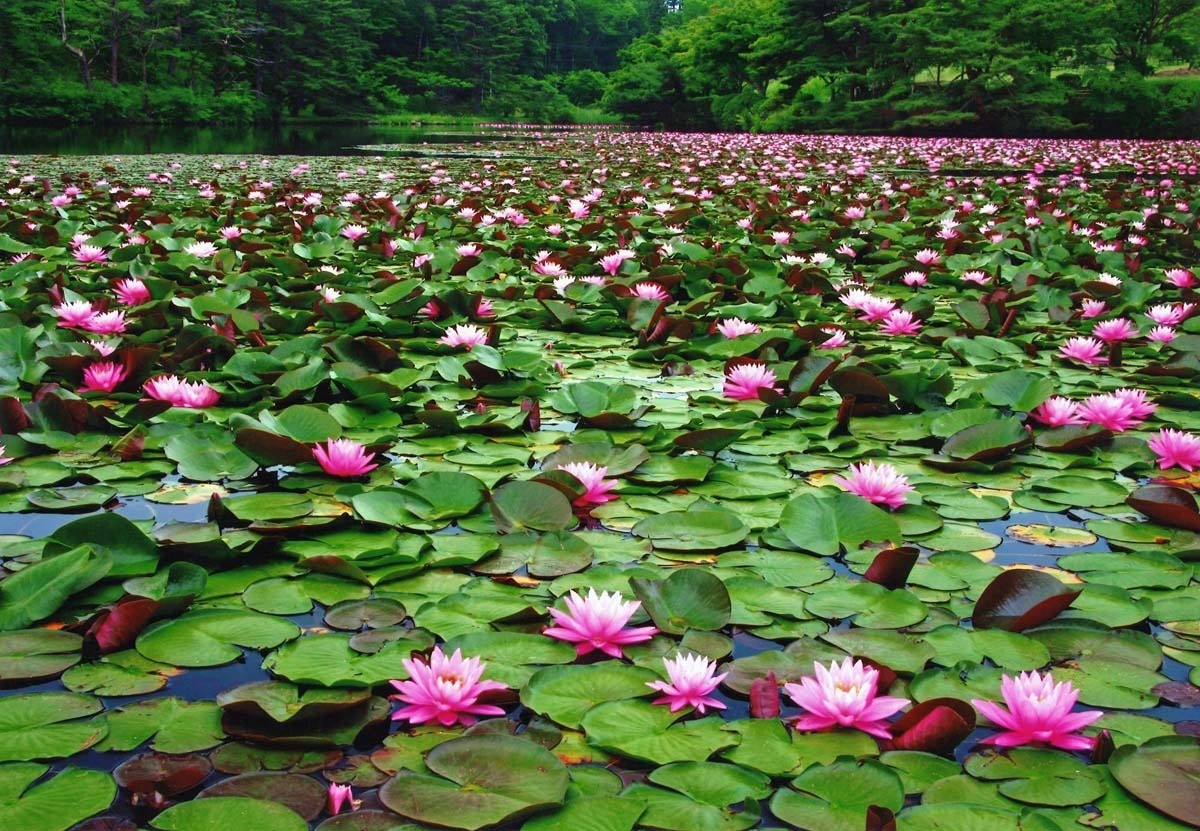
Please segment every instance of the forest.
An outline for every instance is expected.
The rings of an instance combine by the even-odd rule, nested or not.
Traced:
[[[549,123],[610,121],[665,128],[767,132],[820,131],[981,135],[1104,135],[1182,137],[1200,134],[1200,74],[1191,71],[1200,56],[1200,0],[599,0],[121,0],[9,0],[0,6],[0,119],[10,121],[273,122],[291,120],[478,118]]]

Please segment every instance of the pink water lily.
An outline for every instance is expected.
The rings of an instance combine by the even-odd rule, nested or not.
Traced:
[[[369,233],[369,229],[363,225],[355,224],[347,224],[341,228],[340,233],[341,235],[352,242],[356,242]]]
[[[349,806],[351,811],[356,809],[356,801],[353,796],[352,786],[345,784],[338,784],[334,783],[329,785],[327,799],[327,810],[330,815],[336,815],[341,812],[343,807]]]
[[[884,504],[894,509],[902,507],[905,503],[905,494],[915,489],[904,475],[889,463],[875,463],[872,459],[868,461],[851,465],[846,476],[836,476],[832,478],[833,483],[845,490],[876,504]]]
[[[757,400],[760,389],[768,389],[778,392],[782,391],[776,384],[777,379],[775,373],[764,364],[752,362],[740,364],[729,369],[725,377],[723,393],[726,397],[736,400]]]
[[[718,699],[709,696],[728,674],[715,675],[717,663],[699,655],[684,655],[678,652],[674,661],[664,656],[663,661],[669,681],[647,682],[647,686],[665,694],[654,700],[653,704],[668,704],[672,713],[691,705],[702,714],[710,707],[716,709],[725,709],[726,705]]]
[[[469,726],[475,723],[478,715],[504,715],[504,710],[498,706],[478,703],[479,697],[486,693],[509,689],[500,682],[480,679],[487,665],[477,657],[465,658],[457,648],[449,658],[438,647],[434,647],[427,663],[415,658],[403,659],[401,663],[410,676],[410,680],[394,680],[390,682],[399,693],[389,697],[407,704],[391,715],[393,720],[406,720],[415,725],[435,721],[447,727],[457,724]]]
[[[659,631],[655,626],[627,627],[628,622],[641,606],[640,601],[627,601],[617,592],[603,592],[598,595],[594,588],[589,588],[587,595],[582,597],[572,589],[565,598],[566,612],[554,608],[548,609],[556,624],[543,630],[544,635],[574,643],[577,654],[581,656],[597,650],[615,658],[623,658],[622,646],[648,641]]]
[[[459,324],[448,329],[438,342],[451,347],[464,346],[469,352],[474,346],[486,344],[488,337],[487,330],[471,324]]]
[[[1078,336],[1068,339],[1059,349],[1059,354],[1066,359],[1094,365],[1107,363],[1108,359],[1101,356],[1105,345],[1094,337]]]
[[[670,300],[670,296],[661,284],[647,281],[636,283],[632,288],[633,295],[639,298],[660,301]]]
[[[93,392],[111,393],[122,383],[126,380],[127,372],[124,366],[110,361],[102,361],[91,364],[83,370],[83,385],[78,388],[78,393]]]
[[[207,241],[197,241],[184,246],[183,251],[188,254],[198,258],[206,258],[215,255],[219,249],[214,243]]]
[[[81,244],[74,249],[74,259],[81,264],[91,264],[104,262],[109,258],[103,247]]]
[[[151,298],[151,293],[142,280],[136,278],[120,279],[113,287],[119,301],[126,306],[136,306],[148,302]]]
[[[80,328],[95,334],[116,334],[126,332],[127,322],[124,311],[97,312],[80,324]]]
[[[4,444],[0,444],[0,466],[6,465],[16,460],[15,459],[6,455],[6,448]]]
[[[217,403],[219,396],[213,388],[202,382],[191,382],[174,375],[162,375],[146,381],[142,389],[151,398],[168,402],[174,406],[190,408],[205,408]]]
[[[1036,420],[1049,427],[1059,427],[1069,425],[1080,425],[1085,423],[1079,415],[1079,406],[1077,402],[1061,396],[1052,396],[1029,413]]]
[[[1082,312],[1081,317],[1085,319],[1095,318],[1103,314],[1107,309],[1107,304],[1104,300],[1090,299],[1085,299],[1082,303]]]
[[[96,313],[91,303],[85,300],[65,302],[51,309],[58,319],[58,326],[69,328],[82,328],[95,317]]]
[[[1001,690],[1007,710],[995,703],[980,699],[973,699],[971,703],[985,718],[1006,729],[1002,733],[984,740],[985,744],[1009,747],[1031,744],[1048,744],[1066,750],[1091,750],[1096,740],[1075,733],[1102,716],[1102,711],[1071,712],[1078,699],[1079,693],[1069,681],[1054,683],[1051,673],[1023,672],[1015,679],[1006,674],[1002,676]]]
[[[745,335],[761,333],[761,328],[756,324],[735,317],[725,319],[718,322],[716,326],[717,331],[725,337],[730,339]]]
[[[1132,321],[1126,318],[1118,318],[1097,323],[1092,330],[1092,336],[1106,343],[1111,343],[1126,340],[1137,335],[1138,331]]]
[[[586,488],[586,492],[574,500],[575,505],[581,507],[606,503],[618,497],[610,491],[617,485],[617,480],[604,478],[607,474],[607,467],[594,465],[588,462],[573,462],[558,466],[557,469],[565,471],[580,481]]]
[[[1137,415],[1137,408],[1134,401],[1115,393],[1091,395],[1079,404],[1078,414],[1084,423],[1099,425],[1114,432],[1122,432],[1140,424],[1144,419]]]
[[[1195,434],[1169,428],[1162,428],[1157,435],[1148,441],[1149,449],[1157,455],[1157,461],[1160,469],[1178,467],[1190,472],[1200,469],[1200,436]]]
[[[329,439],[323,448],[319,443],[315,445],[312,452],[315,459],[324,471],[331,475],[346,478],[351,478],[361,476],[377,468],[378,464],[374,463],[375,455],[369,454],[361,443],[348,439]]]
[[[800,682],[784,684],[784,690],[798,706],[806,710],[807,714],[796,719],[792,724],[796,729],[818,731],[838,727],[846,727],[860,730],[876,737],[887,739],[891,737],[884,720],[909,704],[907,699],[877,694],[879,671],[847,656],[840,665],[835,661],[827,667],[814,661],[813,668],[814,675],[801,678]]]
[[[915,317],[912,312],[902,309],[894,309],[885,316],[880,329],[881,333],[893,336],[914,335],[919,333],[922,325],[920,320]]]

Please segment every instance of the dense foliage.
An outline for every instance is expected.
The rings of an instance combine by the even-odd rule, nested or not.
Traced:
[[[1183,69],[1197,56],[1197,0],[758,0],[689,0],[661,31],[641,38],[624,52],[621,67],[611,77],[605,105],[640,121],[686,127],[778,131],[830,130],[1023,135],[1082,133],[1149,136],[1194,136],[1200,128],[1199,88]],[[1152,76],[1156,67],[1175,66],[1180,77]]]
[[[210,120],[244,121],[283,117],[328,117],[405,112],[466,112],[550,121],[567,119],[573,105],[593,105],[604,89],[601,73],[616,67],[618,51],[639,35],[656,29],[666,7],[658,0],[212,0],[12,0],[0,6],[0,118]]]
[[[1080,134],[1176,137],[1200,132],[1200,82],[1188,69],[1200,51],[1200,14],[1195,0],[539,0],[54,0],[13,0],[0,6],[0,119],[229,121],[396,116],[425,113],[552,122],[622,117],[631,122],[677,128],[771,131],[850,131],[1019,135]]]

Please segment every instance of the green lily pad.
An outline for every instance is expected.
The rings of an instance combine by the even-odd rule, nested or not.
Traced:
[[[12,630],[23,629],[54,614],[72,595],[92,585],[104,577],[112,569],[112,556],[89,545],[81,545],[69,551],[44,559],[9,576],[0,583],[0,630]]]
[[[351,635],[331,633],[302,637],[274,651],[263,662],[264,669],[298,684],[308,684],[327,687],[370,687],[408,676],[401,662],[420,646],[416,642],[405,640],[392,641],[376,652],[367,654],[356,651],[350,647]]]
[[[425,762],[432,775],[401,771],[380,789],[380,798],[388,808],[414,820],[471,831],[509,821],[563,804],[569,780],[565,766],[548,751],[534,743],[505,736],[469,736],[440,744],[428,753]]]
[[[73,633],[42,629],[28,629],[0,633],[0,687],[55,677],[81,660],[82,637]]]
[[[689,510],[668,512],[647,518],[634,525],[632,532],[636,536],[648,539],[655,548],[670,551],[718,550],[736,545],[744,541],[751,531],[734,513],[717,510]]]
[[[836,554],[842,545],[852,549],[868,541],[900,541],[902,534],[899,524],[888,512],[852,494],[840,493],[830,496],[820,496],[813,494],[802,494],[789,502],[784,508],[779,521],[779,528],[793,545],[802,550],[828,556]]]
[[[198,799],[221,797],[242,797],[275,802],[289,808],[308,821],[314,820],[325,807],[327,793],[325,788],[313,778],[299,774],[275,772],[258,772],[238,775],[218,782],[208,787],[198,795]]]
[[[86,718],[103,711],[103,705],[94,697],[73,693],[30,693],[0,699],[0,762],[64,758],[91,747],[103,739],[109,730],[104,718]]]
[[[242,797],[213,797],[183,802],[166,809],[151,821],[152,827],[165,831],[211,831],[218,828],[253,828],[257,831],[307,831],[308,825],[303,818],[289,808],[276,802]]]
[[[164,753],[188,753],[217,746],[224,737],[218,705],[211,701],[186,702],[178,698],[155,698],[141,701],[107,712],[108,731],[97,750],[131,751],[152,738],[151,748]]]
[[[174,666],[148,660],[134,650],[126,650],[104,656],[96,661],[76,666],[66,671],[62,677],[62,683],[72,692],[89,693],[105,696],[119,696],[142,695],[162,689],[176,670]]]
[[[1140,747],[1126,744],[1115,751],[1109,762],[1109,770],[1122,787],[1156,809],[1175,819],[1193,826],[1200,825],[1200,747],[1193,737],[1163,737],[1150,740]]]
[[[0,764],[0,813],[8,827],[25,831],[65,831],[78,822],[107,809],[116,796],[117,788],[112,776],[103,772],[69,767],[46,781],[38,781],[50,769],[45,764],[19,763]]]
[[[244,684],[217,695],[217,702],[223,710],[245,716],[271,719],[278,722],[323,718],[363,703],[370,697],[370,692],[365,690],[331,689],[319,689],[305,690],[292,684],[276,681],[263,681]]]
[[[646,696],[654,692],[646,684],[660,679],[658,674],[650,670],[613,661],[602,661],[591,665],[545,667],[534,673],[520,691],[522,704],[535,712],[543,714],[565,727],[578,728],[581,720],[588,711],[601,703]]]
[[[676,724],[683,716],[684,712],[671,713],[668,707],[632,700],[628,701],[611,701],[597,705],[586,712],[580,722],[590,744],[611,752],[659,764],[681,761],[705,761],[716,752],[737,743],[737,736],[722,729],[722,719],[713,717]]]
[[[1016,747],[1001,751],[987,750],[967,757],[963,765],[967,773],[979,779],[1000,781],[999,793],[1011,799],[1027,804],[1053,806],[1088,805],[1105,793],[1104,786],[1091,773],[1087,764],[1069,753],[1045,749]]]
[[[660,631],[680,635],[689,629],[718,630],[730,621],[731,601],[729,593],[720,579],[701,569],[685,568],[672,573],[664,580],[650,580],[643,578],[632,578],[629,584]]]
[[[866,824],[866,809],[874,804],[897,812],[904,804],[904,788],[899,776],[890,767],[871,760],[863,762],[841,761],[828,765],[813,765],[791,782],[791,789],[780,789],[771,800],[771,810],[779,818],[796,826],[817,831],[860,831]]]
[[[136,648],[144,656],[155,661],[191,667],[216,666],[239,658],[242,654],[240,647],[255,649],[268,649],[300,635],[299,627],[289,621],[259,613],[229,609],[203,609],[192,611],[178,618],[154,623],[137,637]]]
[[[543,531],[563,530],[573,525],[575,521],[570,502],[558,489],[539,482],[515,481],[501,486],[492,493],[490,501],[492,513],[498,529],[503,533],[526,530]]]

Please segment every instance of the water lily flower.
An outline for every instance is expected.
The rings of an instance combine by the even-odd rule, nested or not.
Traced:
[[[1165,271],[1165,278],[1173,285],[1180,288],[1193,288],[1200,284],[1194,274],[1189,270],[1181,268],[1173,268]]]
[[[1015,679],[1006,674],[1002,676],[1001,691],[1008,710],[995,703],[980,699],[973,699],[971,703],[983,715],[1007,731],[984,740],[985,744],[1009,747],[1031,744],[1049,744],[1064,750],[1091,750],[1096,739],[1074,734],[1103,715],[1102,711],[1071,712],[1080,694],[1069,681],[1054,683],[1051,673],[1023,672]]]
[[[609,276],[615,276],[624,262],[635,257],[634,252],[627,250],[620,250],[614,253],[604,256],[598,261],[601,267]]]
[[[1107,309],[1107,304],[1104,300],[1092,299],[1085,299],[1082,303],[1082,312],[1081,317],[1085,319],[1095,318],[1103,314]]]
[[[191,382],[174,375],[161,375],[146,381],[142,388],[150,398],[168,402],[174,406],[190,408],[204,408],[216,404],[219,398],[218,393],[210,386],[202,382]]]
[[[83,328],[96,314],[90,302],[83,300],[65,302],[52,308],[52,312],[58,317],[58,326],[69,328]]]
[[[580,481],[586,487],[586,492],[575,500],[574,505],[581,507],[600,504],[619,498],[610,491],[617,485],[616,480],[603,478],[607,475],[607,466],[599,466],[586,462],[573,462],[558,466],[557,469],[565,471]]]
[[[872,299],[871,293],[861,288],[855,286],[847,289],[839,296],[839,300],[849,308],[853,310],[862,311],[865,304]]]
[[[568,276],[565,267],[559,262],[552,260],[545,259],[535,263],[532,270],[538,275],[560,278]],[[558,280],[554,280],[557,286]]]
[[[151,298],[150,292],[142,280],[136,278],[120,279],[113,287],[119,301],[126,306],[136,306],[148,302]]]
[[[797,705],[808,712],[792,723],[797,729],[816,731],[837,727],[847,727],[857,729],[879,738],[890,739],[890,734],[883,720],[896,713],[909,703],[906,699],[877,694],[879,671],[847,656],[840,665],[835,661],[826,667],[814,661],[813,667],[814,675],[801,678],[800,682],[784,684],[784,690]]]
[[[1059,353],[1062,357],[1083,363],[1095,365],[1107,363],[1108,359],[1100,355],[1104,347],[1103,343],[1093,337],[1077,336],[1068,339],[1059,349]]]
[[[1178,467],[1190,472],[1200,469],[1200,436],[1179,430],[1168,428],[1162,428],[1157,435],[1148,441],[1148,447],[1158,456],[1157,461],[1160,469]]]
[[[655,626],[632,627],[626,628],[629,620],[641,605],[640,601],[625,601],[619,592],[603,592],[598,595],[594,588],[590,588],[584,598],[572,589],[565,598],[566,612],[551,608],[549,612],[556,624],[543,630],[544,635],[574,643],[577,655],[581,656],[597,650],[615,658],[623,658],[622,646],[648,641],[659,631]]]
[[[699,655],[684,655],[678,652],[675,659],[662,658],[670,681],[647,682],[647,686],[665,694],[651,703],[656,704],[668,704],[672,713],[686,706],[693,706],[702,714],[710,707],[723,710],[727,706],[719,700],[708,695],[717,688],[728,673],[715,674],[717,663]]]
[[[1157,304],[1147,309],[1145,313],[1148,318],[1158,324],[1172,326],[1178,325],[1185,317],[1183,305],[1163,304]]]
[[[1110,393],[1090,396],[1079,405],[1078,414],[1084,423],[1100,425],[1114,432],[1122,432],[1141,423],[1143,419],[1136,415],[1134,402],[1119,395]]]
[[[565,296],[566,289],[572,284],[576,282],[575,278],[569,275],[563,275],[555,278],[552,283],[558,293]]]
[[[77,262],[81,264],[87,264],[100,263],[107,260],[108,256],[102,247],[84,244],[81,244],[74,249],[74,257]]]
[[[927,276],[924,272],[913,270],[907,272],[902,276],[902,280],[905,285],[912,287],[924,286],[927,282]]]
[[[1068,398],[1060,396],[1053,396],[1031,411],[1030,415],[1039,422],[1049,427],[1059,427],[1069,425],[1080,425],[1085,423],[1079,415],[1079,407],[1078,403]]]
[[[874,504],[885,504],[894,509],[902,507],[905,503],[905,494],[916,489],[908,483],[908,479],[889,463],[876,464],[872,459],[867,461],[851,465],[847,475],[833,477],[832,482],[844,490],[859,496]]]
[[[78,392],[96,392],[111,393],[127,378],[127,371],[124,366],[110,361],[95,362],[83,370],[83,385],[79,387]]]
[[[333,303],[339,299],[343,292],[332,286],[322,286],[319,292],[324,302],[329,303]]]
[[[884,318],[880,331],[884,334],[895,336],[906,335],[914,335],[919,333],[921,328],[921,321],[914,316],[912,312],[902,309],[894,309]]]
[[[1160,325],[1152,328],[1147,335],[1149,341],[1164,344],[1169,343],[1177,337],[1177,333],[1173,327],[1164,325]]]
[[[960,279],[965,282],[973,283],[979,285],[986,285],[991,279],[991,275],[981,270],[968,270],[961,275]]]
[[[886,298],[877,297],[868,295],[862,302],[860,309],[862,313],[861,320],[870,323],[877,323],[886,319],[896,308],[896,301]]]
[[[720,334],[730,339],[744,335],[761,333],[761,328],[756,324],[734,317],[717,322],[716,328]]]
[[[94,314],[79,326],[85,330],[97,334],[116,334],[125,332],[127,324],[124,311],[109,311]]]
[[[927,248],[919,251],[914,255],[914,259],[919,263],[927,266],[936,264],[941,261],[941,257],[939,253],[932,249]]]
[[[646,281],[637,283],[632,288],[632,292],[635,297],[659,301],[664,301],[670,299],[670,295],[666,291],[661,284],[654,282]]]
[[[233,240],[240,239],[244,232],[239,226],[223,226],[219,231],[220,235],[227,240]]]
[[[327,804],[328,814],[333,815],[339,814],[344,806],[349,805],[352,811],[356,808],[353,796],[352,786],[344,784],[335,784],[329,784]]]
[[[0,466],[6,465],[16,460],[15,459],[6,455],[6,448],[4,444],[0,444]]]
[[[456,246],[455,251],[461,258],[476,257],[481,253],[482,249],[476,244],[472,243],[462,244],[463,245]]]
[[[438,342],[447,346],[453,347],[464,346],[469,352],[474,346],[486,344],[488,337],[487,330],[471,324],[459,324],[448,329]]]
[[[775,373],[764,364],[755,362],[738,364],[727,371],[724,382],[723,393],[726,397],[736,400],[747,400],[758,399],[759,390],[765,388],[777,392],[781,392],[780,388],[776,386],[777,379]]]
[[[1157,404],[1149,400],[1148,394],[1145,390],[1129,388],[1116,389],[1112,394],[1130,404],[1134,417],[1144,419],[1154,414],[1157,408]]]
[[[486,666],[478,657],[464,658],[457,648],[449,658],[438,647],[434,647],[427,663],[415,658],[403,659],[402,663],[411,680],[389,682],[399,693],[389,697],[408,704],[391,715],[393,720],[404,720],[417,724],[435,721],[447,727],[459,724],[466,726],[474,725],[479,715],[504,715],[504,710],[496,705],[478,704],[479,697],[488,692],[508,689],[503,683],[489,680],[480,680]]]
[[[831,336],[816,346],[819,349],[830,349],[844,347],[848,342],[846,331],[835,327],[822,327],[820,331]]]
[[[340,232],[342,236],[353,242],[357,242],[361,238],[369,233],[369,229],[364,226],[357,224],[347,224],[341,228]]]
[[[367,453],[364,446],[358,442],[345,438],[328,440],[324,448],[318,442],[313,449],[313,456],[324,471],[331,475],[346,478],[362,476],[379,466],[373,463],[376,455]]]
[[[119,343],[119,339],[115,341],[108,341],[93,339],[86,342],[103,357],[107,357],[114,353]]]
[[[219,250],[214,243],[207,241],[197,241],[184,246],[183,251],[188,254],[198,258],[206,258],[215,255]]]
[[[1138,334],[1137,326],[1130,320],[1125,317],[1099,322],[1092,328],[1092,336],[1106,343],[1112,343],[1125,340]]]

